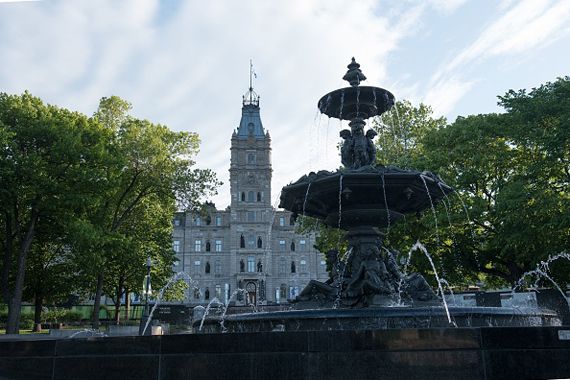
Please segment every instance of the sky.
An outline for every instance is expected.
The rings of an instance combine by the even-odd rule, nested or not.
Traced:
[[[347,124],[318,114],[316,103],[325,93],[348,85],[341,79],[353,55],[368,79],[362,84],[381,87],[390,90],[397,98],[430,105],[436,116],[445,116],[450,122],[460,115],[500,112],[496,98],[511,89],[532,88],[570,73],[570,0],[352,0],[289,0],[285,1],[241,0],[178,1],[174,0],[42,0],[14,1],[0,0],[0,92],[18,94],[27,90],[45,102],[92,115],[101,97],[117,95],[133,104],[132,116],[166,125],[174,130],[198,132],[202,142],[196,166],[214,170],[224,183],[214,201],[219,209],[229,205],[229,153],[231,133],[239,125],[243,95],[249,87],[250,59],[257,75],[253,85],[260,98],[262,120],[272,139],[273,181],[273,202],[276,206],[280,188],[311,171],[337,168],[340,164],[336,146],[340,139],[338,134]]]

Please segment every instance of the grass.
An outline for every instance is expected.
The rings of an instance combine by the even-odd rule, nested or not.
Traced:
[[[44,329],[40,332],[33,332],[32,329],[20,329],[19,332],[21,334],[49,334],[49,330],[48,329]],[[4,329],[0,329],[0,335],[2,335],[6,334],[6,330]]]

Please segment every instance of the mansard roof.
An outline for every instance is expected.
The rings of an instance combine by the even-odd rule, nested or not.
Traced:
[[[234,130],[234,135],[239,138],[246,139],[250,137],[253,137],[257,139],[262,139],[266,137],[262,122],[260,117],[259,96],[253,89],[251,82],[251,72],[250,75],[250,87],[243,97],[242,110],[242,114],[239,126],[236,133]]]

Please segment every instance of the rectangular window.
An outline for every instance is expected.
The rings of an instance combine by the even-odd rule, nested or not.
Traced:
[[[285,217],[281,216],[280,218],[279,216],[279,226],[281,226],[281,227],[285,226]]]
[[[301,273],[306,273],[307,271],[307,261],[305,259],[301,259],[300,262],[300,269]]]
[[[221,252],[222,250],[222,240],[216,240],[215,243],[215,251],[217,252]]]
[[[221,226],[222,224],[222,217],[218,215],[215,218],[215,225],[217,226]]]
[[[300,240],[299,242],[300,246],[300,250],[303,251],[305,251],[306,245],[306,240]]]
[[[174,226],[180,226],[180,220],[178,219],[174,219]]]
[[[217,260],[215,263],[215,273],[217,274],[221,274],[222,272],[222,265],[220,260]]]
[[[250,222],[254,222],[255,220],[255,212],[251,211],[248,211],[247,214],[247,221]]]
[[[221,289],[221,285],[217,285],[215,286],[215,290],[216,298],[219,300],[221,300],[221,294],[222,296]]]
[[[195,252],[199,252],[201,251],[202,241],[200,240],[195,240]]]
[[[289,299],[293,300],[299,293],[299,288],[295,286],[296,287],[290,286],[289,289]]]
[[[285,251],[285,240],[279,240],[279,250],[281,251]]]
[[[174,240],[173,243],[173,249],[175,252],[179,252],[180,250],[180,241],[176,240]]]
[[[285,258],[281,258],[279,264],[279,274],[285,274],[286,272],[286,263]]]
[[[201,264],[200,260],[195,260],[194,263],[194,273],[200,273],[201,271]]]
[[[255,258],[250,256],[250,257],[247,258],[247,271],[252,273],[255,272]]]
[[[195,220],[195,225],[197,226],[201,226],[202,223],[200,222],[202,222],[200,217],[196,217]]]

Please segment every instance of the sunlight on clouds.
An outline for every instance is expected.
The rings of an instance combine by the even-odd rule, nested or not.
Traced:
[[[466,81],[455,77],[451,77],[439,81],[433,85],[425,96],[424,104],[425,103],[431,106],[436,116],[444,116],[450,112],[458,101],[474,86],[475,81]]]
[[[474,61],[479,61],[494,55],[511,54],[519,54],[529,50],[539,48],[541,44],[552,42],[560,36],[558,32],[562,26],[570,24],[570,2],[563,0],[551,6],[549,1],[527,0],[518,2],[501,17],[485,29],[480,35],[477,40],[459,54],[440,72],[439,76],[444,75]]]
[[[198,165],[214,169],[226,184],[215,201],[221,208],[229,201],[227,180],[230,137],[240,120],[242,95],[248,87],[249,60],[253,58],[258,77],[253,86],[261,96],[261,117],[272,138],[274,192],[310,169],[333,169],[339,165],[337,147],[341,122],[315,116],[317,100],[327,92],[348,85],[341,79],[352,56],[361,64],[369,84],[393,89],[396,96],[430,103],[438,114],[447,114],[478,80],[462,81],[464,66],[474,66],[478,60],[539,47],[568,31],[570,2],[506,1],[492,8],[499,14],[479,36],[433,75],[430,70],[421,78],[404,78],[408,68],[389,66],[409,37],[431,32],[430,18],[436,13],[438,22],[448,17],[466,17],[461,13],[467,3],[463,0],[418,2],[383,2],[368,0],[349,3],[343,0],[293,0],[286,2],[243,0],[239,2],[201,1],[166,2],[157,0],[139,1],[49,0],[23,6],[3,6],[0,15],[0,49],[3,53],[0,68],[0,91],[20,93],[27,89],[47,102],[92,114],[102,96],[118,95],[133,103],[133,115],[167,125],[173,129],[199,132],[202,142]],[[430,67],[419,58],[414,64]],[[427,37],[420,43],[431,43]]]
[[[429,4],[438,11],[447,14],[453,13],[453,12],[466,3],[466,0],[428,0]]]

